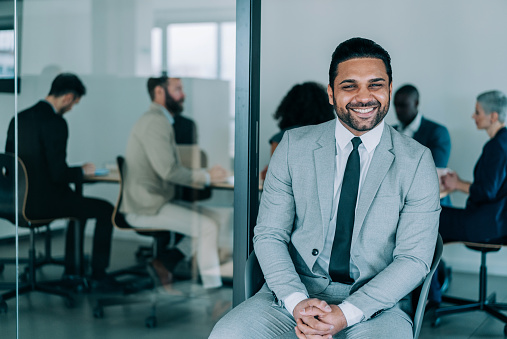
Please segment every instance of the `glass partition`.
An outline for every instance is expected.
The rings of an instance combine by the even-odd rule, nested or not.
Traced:
[[[20,339],[55,336],[80,338],[146,335],[151,331],[157,336],[172,337],[206,338],[214,324],[232,305],[233,174],[234,138],[235,1],[191,1],[185,4],[175,0],[19,0],[19,93],[0,93],[3,110],[0,120],[0,145],[4,148],[10,119],[18,112],[19,155],[25,164],[29,183],[25,214],[34,227],[34,274],[22,274],[21,279],[33,281],[34,291],[20,291],[18,318],[15,299],[7,300],[8,312],[0,315],[1,337],[14,338],[18,324]],[[2,28],[3,13],[13,9],[15,2],[0,1],[0,78],[13,77],[12,32]],[[137,159],[131,145],[137,142],[136,127],[148,111],[159,115],[137,144],[146,147],[145,140],[155,140],[161,130],[165,134],[148,149],[142,149]],[[150,199],[133,191],[130,182],[143,180],[149,175],[157,184],[148,188],[148,194],[166,199],[161,203],[156,202],[147,210],[138,209]],[[0,239],[0,254],[15,256],[14,227],[0,219],[0,235],[7,228],[6,240]],[[20,227],[19,258],[28,257],[30,243],[29,228]],[[6,265],[0,276],[0,283],[16,280],[15,271]],[[204,171],[215,165],[223,167],[220,183],[213,174],[207,176]],[[153,219],[168,204],[170,213],[162,215],[155,226]],[[195,128],[186,129],[177,124],[182,120],[194,122]],[[150,77],[159,82],[151,94],[147,84]],[[184,108],[181,112],[170,105],[171,99]],[[205,266],[209,257],[217,257],[211,268]],[[19,270],[23,273],[28,264],[20,261]],[[119,169],[118,156],[125,158],[125,164]],[[175,83],[184,96],[179,102]],[[135,177],[135,166],[145,167]],[[171,173],[178,165],[187,169]],[[180,141],[193,134],[190,142]],[[145,227],[139,233],[132,227]]]
[[[0,2],[0,107],[2,107],[0,114],[0,124],[1,128],[0,135],[0,215],[0,325],[2,336],[6,333],[10,338],[16,337],[17,319],[17,307],[16,294],[18,270],[21,275],[25,272],[22,264],[17,265],[18,235],[16,208],[16,176],[16,166],[13,155],[5,153],[7,143],[14,147],[15,140],[14,134],[8,143],[7,138],[8,125],[13,124],[13,119],[15,115],[16,100],[15,93],[19,84],[15,84],[14,79],[18,78],[16,57],[18,46],[15,36],[20,33],[16,31],[16,4],[14,0]],[[25,237],[27,233],[19,228],[19,237]],[[12,127],[12,132],[16,131]]]

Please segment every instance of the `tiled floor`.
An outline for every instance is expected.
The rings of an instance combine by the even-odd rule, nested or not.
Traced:
[[[76,293],[77,306],[70,308],[66,307],[63,300],[59,297],[34,292],[20,296],[19,311],[19,338],[26,339],[64,339],[137,338],[206,338],[223,309],[227,308],[232,298],[232,289],[226,286],[210,296],[195,284],[186,284],[185,289],[191,289],[195,295],[190,298],[158,296],[157,328],[145,328],[145,320],[150,314],[150,303],[109,307],[104,309],[104,317],[100,319],[94,318],[93,313],[97,298],[104,296],[96,293]],[[453,315],[442,318],[440,326],[436,328],[431,327],[431,319],[425,318],[420,339],[504,338],[503,331],[504,325],[499,321],[481,312],[473,312],[459,315]],[[113,246],[112,269],[123,267],[135,262],[134,252],[139,243],[115,239]],[[459,296],[476,297],[478,288],[478,280],[476,275],[454,273],[449,293]],[[0,315],[0,338],[5,339],[16,338],[15,301],[10,299],[8,313]],[[507,278],[491,276],[489,280],[489,289],[497,291],[497,299],[507,301]],[[0,257],[13,253],[14,246],[10,244],[0,244]],[[60,269],[43,268],[40,275],[52,276],[60,274]],[[8,268],[0,277],[0,281],[9,279],[13,274],[12,269]],[[54,252],[61,253],[62,241],[58,236]],[[144,296],[148,302],[154,296],[147,292]],[[19,253],[26,253],[23,240]]]

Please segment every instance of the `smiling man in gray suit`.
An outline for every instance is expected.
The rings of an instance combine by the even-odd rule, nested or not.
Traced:
[[[436,242],[440,209],[438,179],[430,151],[412,139],[398,133],[384,122],[392,94],[392,74],[389,54],[375,42],[361,38],[354,38],[341,43],[333,54],[329,72],[328,100],[334,106],[338,119],[318,125],[304,127],[288,131],[274,153],[265,182],[254,238],[255,249],[266,283],[257,294],[228,313],[214,328],[210,338],[412,338],[412,328],[410,294],[423,280],[430,268]]]

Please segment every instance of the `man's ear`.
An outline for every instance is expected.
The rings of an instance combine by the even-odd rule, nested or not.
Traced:
[[[72,93],[68,93],[63,95],[62,102],[63,105],[67,105],[73,102],[74,100],[74,94]]]
[[[156,98],[162,96],[160,95],[164,95],[164,90],[162,86],[156,86],[154,90],[154,97]]]
[[[333,90],[331,86],[332,85],[328,85],[327,90],[329,103],[332,105],[334,104],[334,99]]]

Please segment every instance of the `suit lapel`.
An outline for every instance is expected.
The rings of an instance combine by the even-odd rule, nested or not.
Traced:
[[[329,225],[329,220],[331,213],[333,199],[334,179],[335,166],[336,146],[335,138],[334,134],[335,130],[335,123],[329,123],[326,128],[317,141],[319,147],[314,150],[314,160],[316,173],[317,189],[322,220],[323,230],[323,238],[326,237]]]
[[[366,215],[379,188],[391,165],[395,157],[392,151],[392,145],[391,132],[387,124],[385,124],[383,133],[379,144],[376,149],[371,162],[364,182],[360,194],[357,207],[351,245],[353,246],[357,238],[360,231]]]

